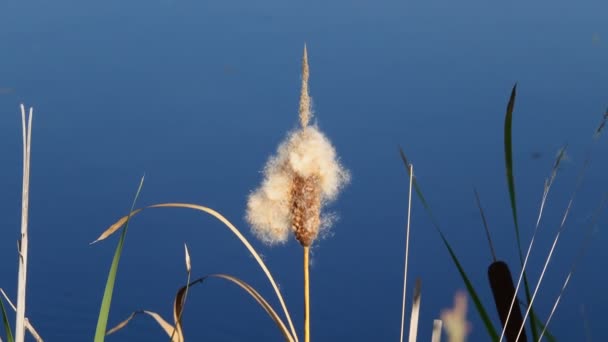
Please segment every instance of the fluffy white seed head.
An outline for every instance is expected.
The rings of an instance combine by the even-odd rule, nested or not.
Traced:
[[[270,158],[264,169],[264,180],[261,186],[251,194],[248,201],[246,218],[252,227],[253,233],[266,243],[271,244],[281,243],[287,240],[290,230],[294,233],[299,242],[306,247],[310,245],[318,235],[320,230],[326,231],[335,219],[335,215],[322,215],[322,206],[335,199],[342,187],[350,181],[349,173],[340,165],[334,148],[329,140],[316,126],[310,126],[310,120],[312,116],[311,99],[308,92],[309,68],[306,48],[305,46],[302,64],[302,84],[299,110],[300,128],[288,134],[287,138],[279,147],[276,155]]]
[[[308,126],[289,134],[286,140],[279,147],[276,155],[269,160],[264,170],[264,180],[261,187],[254,191],[249,198],[247,212],[247,219],[252,226],[254,234],[264,242],[270,244],[282,243],[286,241],[289,231],[293,231],[292,222],[293,215],[291,194],[294,178],[298,176],[302,178],[316,177],[320,188],[321,202],[325,204],[335,199],[340,190],[349,182],[350,178],[348,171],[344,169],[337,159],[336,151],[329,140],[314,126]],[[322,216],[322,229],[326,229],[333,220]]]

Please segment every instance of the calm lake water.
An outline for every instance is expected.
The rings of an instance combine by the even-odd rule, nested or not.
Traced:
[[[314,247],[312,259],[312,336],[314,341],[396,341],[399,333],[408,180],[397,149],[401,145],[413,162],[421,187],[495,323],[499,324],[485,274],[492,259],[473,194],[473,185],[479,190],[498,256],[520,271],[505,178],[502,129],[505,108],[512,85],[519,83],[514,119],[514,159],[521,232],[525,249],[533,231],[543,187],[559,148],[568,143],[568,157],[553,187],[529,266],[530,281],[535,285],[597,126],[608,104],[608,3],[602,0],[517,2],[443,1],[215,1],[170,0],[89,2],[62,0],[50,2],[5,0],[0,5],[0,286],[16,298],[17,256],[14,243],[19,237],[21,185],[21,101],[34,107],[32,154],[28,315],[46,341],[92,341],[105,281],[117,239],[89,245],[103,230],[127,212],[141,176],[146,175],[140,205],[175,201],[203,204],[219,210],[253,240],[279,282],[299,332],[303,323],[301,250],[293,238],[287,245],[269,248],[253,238],[243,217],[247,195],[260,184],[263,165],[289,130],[296,128],[302,47],[307,42],[311,72],[310,87],[319,126],[331,138],[353,180],[330,209],[341,216],[329,235]],[[183,242],[190,247],[194,276],[223,271],[248,281],[275,304],[272,289],[244,247],[215,219],[189,210],[161,209],[147,212],[132,220],[119,270],[109,325],[116,324],[137,309],[155,310],[170,320],[174,293],[185,281]],[[260,307],[237,287],[215,279],[190,291],[184,321],[188,341],[279,341],[282,336]],[[607,214],[605,209],[550,327],[560,341],[607,340],[606,317]],[[430,341],[432,322],[465,286],[418,199],[413,204],[409,279],[422,278],[420,341]],[[591,163],[534,306],[543,320],[548,315],[607,185],[608,149],[605,135],[594,144]],[[107,341],[167,341],[163,331],[148,317],[141,317]],[[476,311],[470,306],[471,342],[489,339]]]

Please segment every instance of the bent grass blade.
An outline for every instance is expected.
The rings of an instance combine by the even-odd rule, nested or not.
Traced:
[[[175,325],[171,325],[158,314],[154,312],[145,310],[135,311],[126,319],[107,332],[108,335],[122,329],[136,316],[143,313],[153,317],[170,338],[173,335],[171,342],[184,342],[182,326],[177,313],[183,312],[183,299],[187,289],[191,288],[195,285],[203,282],[210,278],[214,278],[223,279],[235,284],[248,293],[267,313],[275,323],[283,335],[286,341],[294,342],[289,330],[280,317],[262,295],[250,285],[244,281],[236,277],[226,274],[210,274],[193,281],[179,289],[175,297],[174,304],[174,319]]]
[[[148,206],[140,209],[132,210],[129,216],[132,217],[145,209],[156,208],[183,208],[192,209],[206,213],[214,217],[221,222],[236,236],[252,255],[268,279],[280,303],[290,328],[290,335],[293,341],[298,341],[297,335],[290,315],[282,295],[270,271],[260,256],[250,243],[234,225],[220,213],[210,208],[201,205],[186,203],[163,203]],[[98,239],[93,242],[94,243],[101,241],[105,239],[117,231],[122,225],[127,223],[126,217],[123,217],[113,224],[100,235]]]

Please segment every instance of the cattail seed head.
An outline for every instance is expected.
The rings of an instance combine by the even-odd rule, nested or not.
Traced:
[[[300,128],[288,134],[287,138],[279,147],[276,155],[271,157],[265,166],[264,173],[265,178],[261,186],[251,194],[248,201],[246,219],[251,224],[253,233],[264,242],[269,244],[284,243],[291,231],[302,246],[309,247],[317,237],[320,230],[330,225],[333,219],[322,212],[322,206],[336,198],[339,192],[350,180],[350,174],[339,163],[336,152],[328,138],[315,125],[310,125],[311,107],[307,89],[308,83],[308,69],[306,49],[305,48],[303,62],[302,89],[300,103]]]

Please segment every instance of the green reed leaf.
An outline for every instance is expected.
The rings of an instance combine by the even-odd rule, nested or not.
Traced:
[[[108,276],[100,309],[94,340],[96,342],[103,342],[105,338],[107,325],[113,293],[118,267],[124,243],[131,214],[130,214],[127,219],[116,249]],[[132,203],[131,209],[129,213],[133,212],[137,200],[143,186],[145,175],[140,179],[140,183]]]

